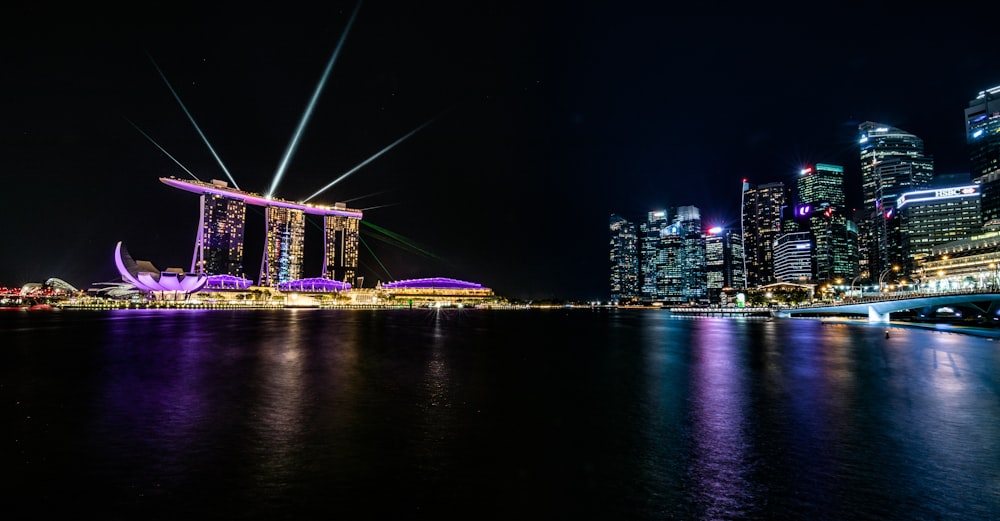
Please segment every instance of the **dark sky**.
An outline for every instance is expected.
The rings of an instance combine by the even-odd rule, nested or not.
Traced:
[[[940,172],[967,172],[962,111],[979,91],[1000,84],[1000,73],[987,32],[970,29],[966,17],[905,17],[870,11],[863,22],[857,10],[806,16],[688,15],[637,3],[383,2],[368,0],[360,9],[275,194],[288,200],[304,199],[425,122],[428,126],[312,200],[318,202],[344,201],[365,211],[360,271],[366,282],[437,276],[480,282],[514,299],[607,300],[608,217],[611,212],[638,219],[650,210],[683,205],[699,206],[706,224],[738,224],[740,180],[791,182],[802,164],[822,162],[844,165],[850,203],[861,200],[856,138],[858,123],[868,120],[891,124],[922,137]],[[178,162],[203,180],[227,178],[158,71],[159,67],[241,189],[266,192],[356,4],[337,0],[306,8],[179,8],[167,3],[131,11],[46,14],[15,8],[0,39],[3,71],[0,124],[4,246],[0,252],[0,286],[59,277],[81,288],[118,278],[112,261],[115,244],[123,240],[133,256],[161,267],[189,267],[197,224],[198,196],[160,184],[159,177],[191,178]],[[246,275],[257,279],[263,227],[260,210],[248,214]],[[319,276],[319,222],[308,225],[305,276]]]

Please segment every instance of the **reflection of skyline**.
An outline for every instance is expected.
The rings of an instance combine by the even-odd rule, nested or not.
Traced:
[[[135,310],[120,312],[4,315],[0,329],[15,332],[3,351],[3,395],[18,400],[12,428],[18,442],[7,463],[23,479],[10,488],[23,505],[44,514],[47,499],[64,497],[109,514],[115,507],[147,513],[130,517],[304,518],[308,512],[364,512],[380,518],[425,519],[459,512],[477,517],[531,511],[547,518],[673,519],[988,519],[1000,501],[995,482],[1000,441],[1000,402],[994,392],[1000,363],[993,340],[899,328],[886,340],[883,328],[808,320],[680,319],[652,311],[550,311],[526,313],[457,311],[384,312],[305,310],[219,313]]]
[[[702,498],[698,503],[704,508],[703,518],[711,519],[741,518],[753,505],[753,498],[759,495],[751,481],[753,470],[750,440],[747,433],[750,410],[748,403],[749,386],[745,380],[744,355],[740,350],[738,323],[727,319],[715,319],[696,322],[692,350],[691,384],[692,406],[691,414],[693,449],[690,472],[696,487],[695,493]]]

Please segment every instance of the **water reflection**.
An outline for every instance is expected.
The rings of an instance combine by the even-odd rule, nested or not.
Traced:
[[[131,310],[124,313],[0,318],[0,331],[16,332],[0,348],[0,391],[14,420],[11,456],[5,460],[13,475],[25,476],[10,495],[33,508],[72,498],[100,517],[129,519],[203,517],[262,519],[333,516],[389,518],[500,517],[643,519],[990,519],[1000,507],[1000,343],[967,336],[893,327],[890,339],[881,327],[810,320],[677,319],[659,311],[508,313],[387,311],[164,312]],[[141,515],[121,515],[125,504]]]
[[[695,343],[692,347],[691,406],[691,435],[693,446],[690,472],[694,480],[700,519],[732,519],[744,517],[754,506],[755,492],[750,482],[752,466],[748,452],[751,444],[745,432],[748,412],[744,364],[742,358],[740,336],[735,321],[723,319],[706,319],[693,323]]]

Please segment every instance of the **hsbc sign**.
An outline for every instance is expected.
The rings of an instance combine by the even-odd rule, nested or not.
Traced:
[[[966,186],[968,187],[957,187],[934,190],[934,198],[951,197],[965,195],[969,195],[977,193],[977,187]]]

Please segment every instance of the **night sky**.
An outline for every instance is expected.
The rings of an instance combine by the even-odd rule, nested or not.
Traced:
[[[430,124],[312,200],[321,204],[342,201],[365,211],[360,270],[368,287],[379,281],[440,276],[478,282],[516,299],[606,300],[608,296],[608,216],[614,212],[637,220],[651,210],[684,205],[699,206],[705,225],[738,225],[740,183],[791,182],[802,165],[818,162],[844,165],[849,205],[861,204],[856,125],[867,120],[893,125],[922,137],[939,173],[968,172],[962,111],[978,92],[1000,83],[1000,73],[989,31],[977,31],[963,16],[903,17],[874,10],[787,16],[696,16],[630,3],[368,2],[362,4],[275,194],[290,201],[306,198],[417,127]],[[168,81],[241,189],[266,193],[357,3],[337,0],[294,9],[285,6],[181,9],[167,3],[132,11],[46,14],[15,8],[0,39],[2,64],[0,131],[4,245],[0,254],[0,286],[59,277],[81,288],[118,278],[113,263],[114,244],[123,240],[133,257],[165,267],[189,268],[198,219],[198,196],[160,184],[158,177],[192,178],[177,162],[203,180],[228,179],[164,80]],[[262,209],[248,207],[246,276],[257,280],[263,234]],[[309,217],[305,277],[320,276],[320,219]]]

